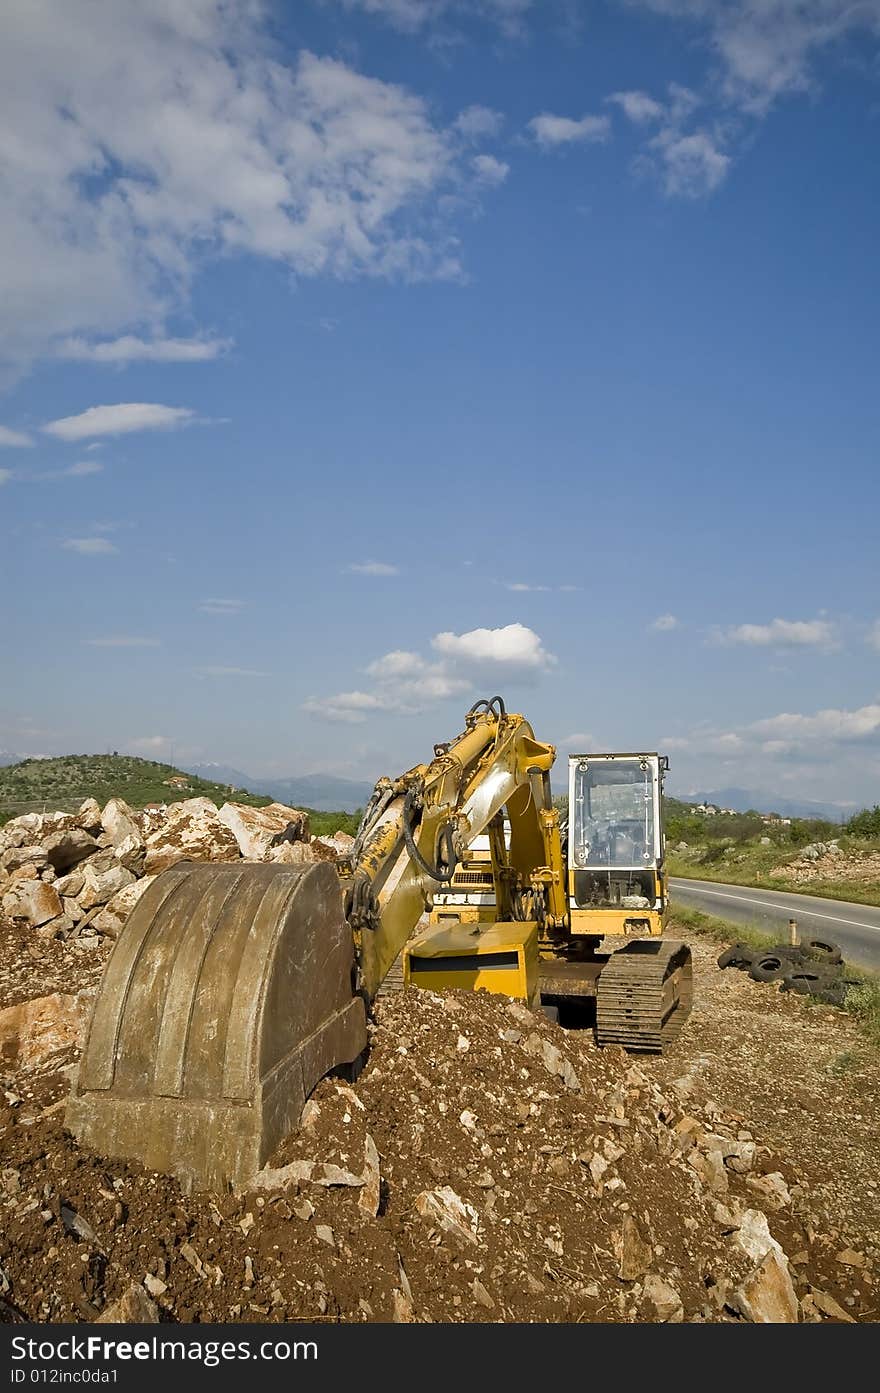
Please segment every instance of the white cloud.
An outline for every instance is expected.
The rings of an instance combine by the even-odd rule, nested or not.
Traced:
[[[156,647],[160,646],[160,639],[125,635],[119,636],[98,637],[83,640],[82,642],[90,646],[112,648],[135,648]]]
[[[666,113],[663,105],[642,91],[622,91],[611,94],[606,100],[619,106],[630,121],[636,124],[643,124],[660,119]]]
[[[873,703],[854,710],[828,708],[809,715],[794,713],[782,713],[774,717],[752,723],[746,730],[766,739],[801,742],[812,741],[846,742],[853,740],[861,740],[880,734],[880,704]]]
[[[440,633],[433,638],[430,645],[439,656],[432,661],[411,650],[393,650],[370,663],[365,672],[376,685],[372,691],[354,690],[323,698],[312,697],[304,705],[304,710],[325,720],[354,724],[363,722],[370,713],[385,712],[414,715],[443,700],[473,692],[482,683],[533,681],[540,670],[554,665],[556,660],[544,648],[537,634],[519,623],[496,629],[478,629],[458,635],[450,632]]]
[[[60,473],[65,475],[75,477],[82,477],[91,475],[103,471],[103,464],[96,460],[82,460],[75,463]]]
[[[62,545],[66,549],[74,551],[82,555],[104,555],[118,552],[118,548],[104,537],[89,537],[87,538],[73,538],[65,540]]]
[[[480,184],[496,187],[505,182],[510,170],[510,165],[490,155],[483,154],[473,157],[471,164]]]
[[[597,742],[592,734],[584,732],[575,732],[565,737],[561,743],[563,749],[570,753],[586,754],[597,749]]]
[[[500,673],[505,669],[511,673],[534,672],[556,664],[556,658],[546,651],[539,636],[531,629],[517,622],[497,629],[480,628],[460,634],[441,632],[432,639],[431,646],[446,659],[454,664],[480,668],[493,667]]]
[[[101,342],[90,342],[81,337],[68,337],[55,348],[55,356],[63,359],[113,365],[122,365],[138,361],[187,363],[212,360],[227,352],[232,345],[232,341],[228,339],[197,338],[193,339],[159,338],[148,340],[129,335]]]
[[[835,636],[833,624],[820,618],[808,621],[789,621],[777,618],[766,624],[742,624],[723,630],[719,638],[726,643],[765,647],[828,647],[833,644]]]
[[[380,17],[402,32],[415,33],[450,19],[480,19],[497,26],[506,37],[519,37],[524,31],[524,20],[537,0],[337,0],[345,10],[357,10]]]
[[[399,574],[399,568],[393,564],[374,561],[370,561],[363,563],[353,563],[345,569],[349,572],[370,576],[387,577]]]
[[[545,149],[574,143],[603,142],[609,138],[611,128],[609,117],[586,115],[577,120],[544,112],[528,122],[528,127],[537,143]]]
[[[732,159],[722,151],[715,135],[704,129],[683,135],[674,127],[663,129],[650,143],[650,147],[657,152],[661,164],[663,184],[666,194],[697,198],[704,196],[718,188],[727,175]]]
[[[31,447],[34,441],[25,433],[16,431],[0,425],[0,447]]]
[[[417,653],[406,650],[393,650],[368,665],[366,671],[368,675],[378,680],[385,681],[413,677],[424,673],[426,666],[425,660]]]
[[[196,415],[192,410],[149,403],[121,403],[92,407],[77,415],[59,419],[42,426],[43,432],[67,441],[75,441],[97,436],[115,435],[151,429],[166,429],[190,423]]]
[[[171,743],[170,737],[155,735],[154,736],[133,738],[129,741],[127,747],[135,750],[156,751],[167,749]]]
[[[505,583],[505,588],[511,592],[522,593],[539,592],[546,593],[550,591],[551,587],[540,585],[533,585],[528,583],[516,582],[511,583]]]
[[[454,122],[455,129],[466,138],[474,140],[494,138],[499,134],[504,123],[504,116],[499,112],[482,105],[472,105],[461,112]]]
[[[0,468],[0,486],[10,481],[13,477],[13,471],[4,468]]]
[[[662,632],[667,632],[673,630],[678,627],[680,622],[676,616],[670,613],[666,613],[659,616],[651,623],[650,628],[655,631]]]
[[[198,607],[200,611],[217,616],[230,616],[239,614],[244,606],[244,601],[240,599],[226,599],[217,598],[203,600]]]
[[[460,252],[440,203],[466,177],[466,139],[460,130],[436,123],[425,100],[399,85],[366,76],[344,62],[303,51],[286,63],[270,29],[271,8],[254,0],[118,0],[97,10],[95,0],[34,1],[6,7],[0,51],[0,197],[4,211],[0,237],[0,337],[6,357],[18,367],[66,342],[94,344],[91,357],[151,354],[149,344],[169,343],[164,327],[170,315],[187,304],[196,273],[213,257],[247,254],[283,263],[297,276],[368,276],[410,280],[461,278]],[[486,10],[509,22],[516,16],[516,0],[487,1]]]

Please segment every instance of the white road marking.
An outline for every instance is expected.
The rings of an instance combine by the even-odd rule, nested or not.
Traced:
[[[727,898],[761,906],[766,909],[774,909],[772,901],[728,894],[724,892],[697,890],[690,885],[681,887],[685,893],[706,894],[719,898]],[[800,911],[806,918],[816,918],[877,931],[880,927],[863,921],[856,921],[804,909]],[[778,907],[791,915],[798,913],[798,907],[787,906],[783,904]]]

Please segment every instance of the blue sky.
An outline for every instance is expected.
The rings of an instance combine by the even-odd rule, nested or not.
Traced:
[[[828,801],[880,800],[880,598],[877,587],[880,0],[660,0],[629,4],[497,0],[303,0],[295,6],[212,0],[22,0],[7,7],[0,64],[0,517],[5,595],[0,748],[31,754],[116,748],[179,761],[220,760],[261,775],[323,771],[368,778],[426,759],[476,697],[499,691],[560,749],[658,747],[670,752],[677,789],[738,785]]]

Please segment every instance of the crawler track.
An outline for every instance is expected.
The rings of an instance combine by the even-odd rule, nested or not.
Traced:
[[[660,1053],[677,1038],[690,1012],[692,1000],[692,964],[690,950],[686,944],[666,941],[652,942],[641,940],[613,953],[600,976],[597,988],[597,1040],[600,1045],[619,1044],[632,1051]]]

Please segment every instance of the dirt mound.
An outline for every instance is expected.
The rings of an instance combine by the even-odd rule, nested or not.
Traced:
[[[674,1087],[661,1087],[620,1049],[598,1051],[587,1032],[566,1032],[504,997],[405,991],[379,1003],[368,1064],[354,1085],[327,1078],[306,1105],[303,1130],[286,1140],[249,1194],[189,1197],[170,1179],[82,1151],[62,1127],[69,1071],[8,1077],[0,1128],[4,1217],[0,1242],[0,1285],[6,1317],[46,1321],[92,1319],[141,1281],[166,1320],[465,1320],[574,1321],[797,1319],[798,1304],[785,1255],[806,1242],[796,1217],[799,1187],[741,1123],[709,1101],[685,1112]]]

